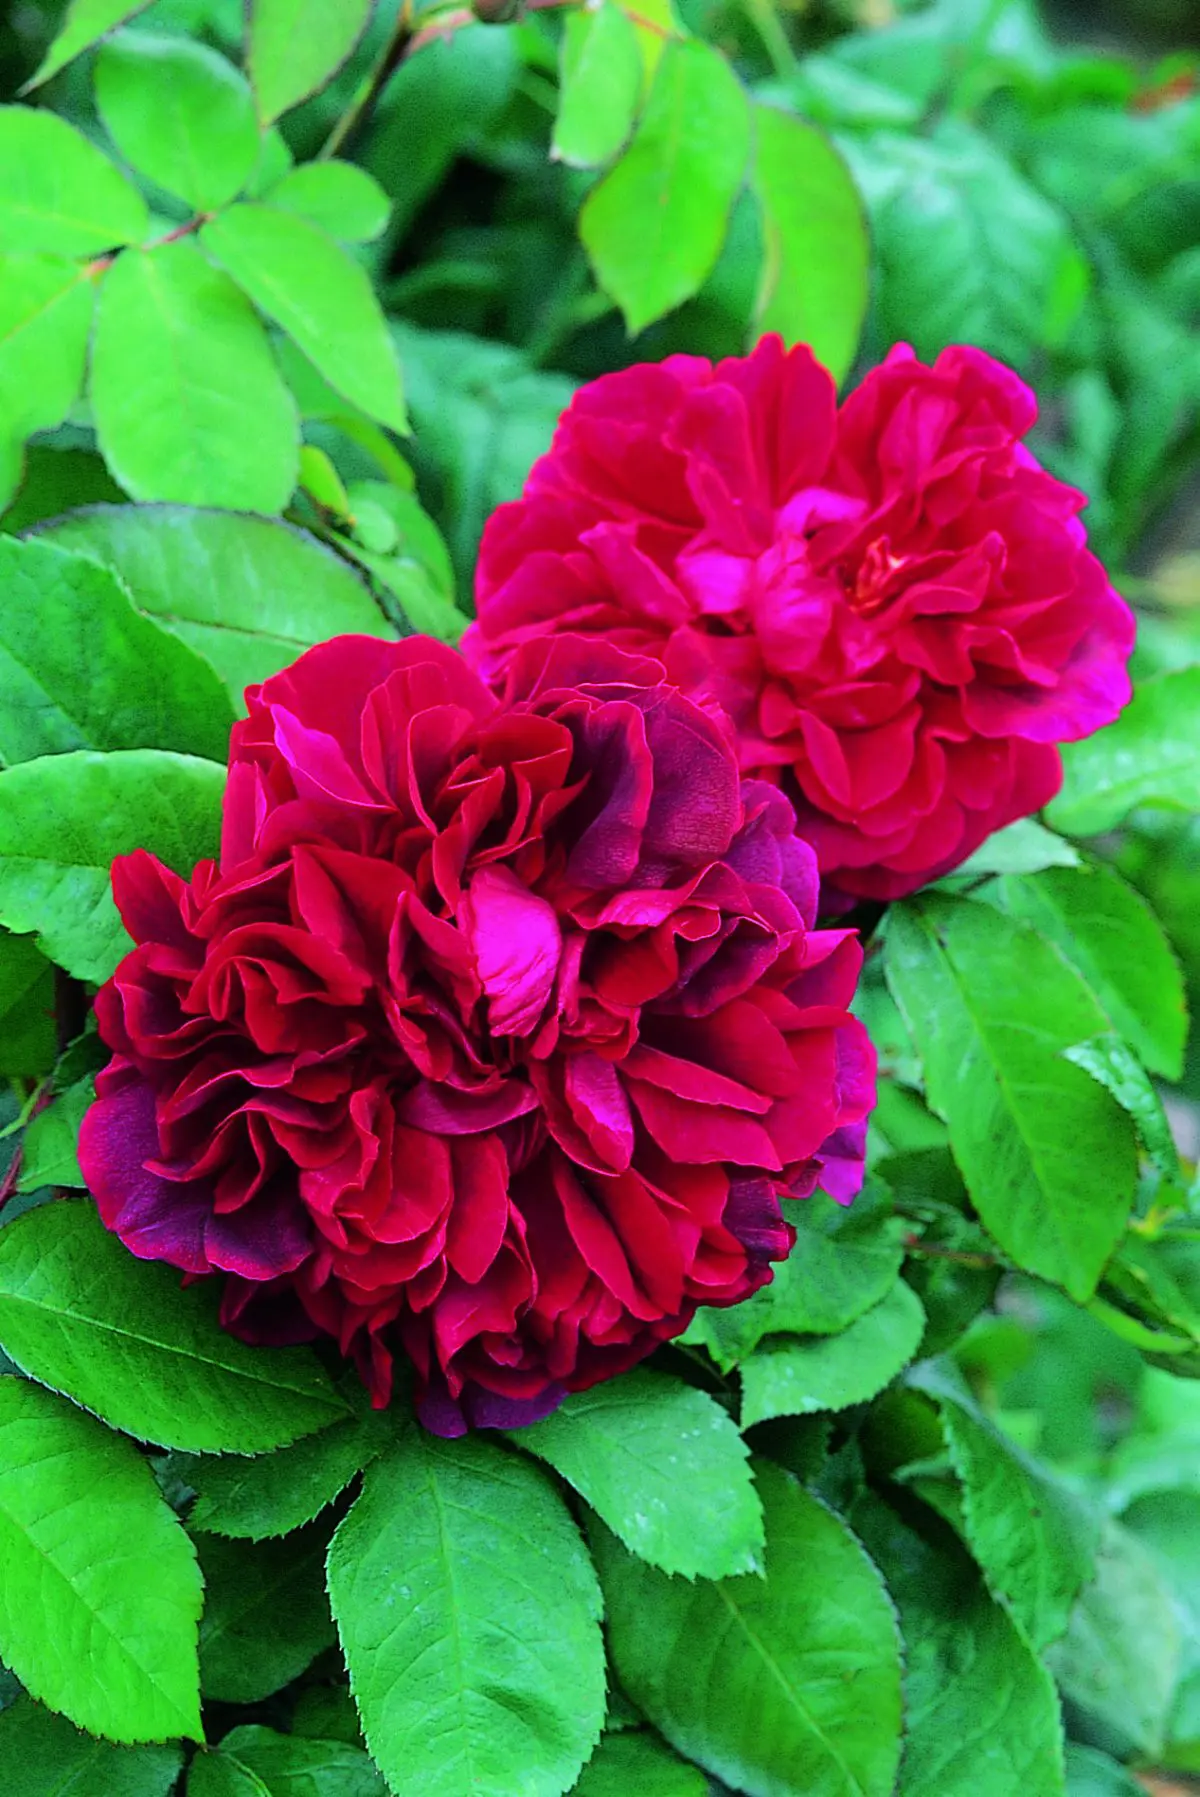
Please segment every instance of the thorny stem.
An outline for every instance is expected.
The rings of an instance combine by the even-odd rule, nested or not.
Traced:
[[[0,1185],[0,1210],[13,1195],[19,1182],[23,1161],[23,1144],[18,1142]],[[53,1095],[51,1081],[46,1079],[29,1109],[28,1118],[30,1122],[50,1104]]]
[[[938,1258],[981,1269],[1001,1266],[998,1257],[989,1254],[954,1250],[937,1245],[924,1243],[919,1236],[911,1233],[905,1236],[904,1247],[912,1254]]]
[[[318,154],[318,161],[333,158],[348,140],[366,121],[391,77],[423,34],[416,33],[412,19],[410,0],[402,0],[395,23],[375,61],[346,110],[337,121]]]
[[[156,249],[180,240],[196,233],[216,215],[212,211],[199,213],[158,238],[140,247],[146,250]],[[107,270],[120,252],[114,252],[98,258],[86,265],[83,272],[86,278],[90,278]]]

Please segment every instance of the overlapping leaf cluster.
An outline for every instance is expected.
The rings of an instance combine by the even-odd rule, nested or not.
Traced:
[[[182,870],[216,847],[226,738],[244,688],[340,631],[458,633],[482,518],[517,489],[577,379],[640,354],[733,352],[764,327],[809,340],[840,374],[899,335],[928,355],[952,337],[979,341],[1039,379],[1048,456],[1093,494],[1092,533],[1122,558],[1194,454],[1200,115],[1175,66],[1153,72],[1056,48],[1027,4],[937,4],[869,30],[746,8],[602,5],[493,27],[455,12],[295,0],[204,0],[72,0],[35,44],[5,25],[0,51],[33,85],[0,122],[0,1075],[0,1562],[0,1791],[176,1797],[695,1797],[724,1788],[770,1797],[1134,1797],[1131,1763],[1200,1769],[1200,1189],[1185,1145],[1198,1076],[1185,1054],[1187,996],[1199,987],[1200,683],[1184,560],[1141,579],[1150,610],[1135,701],[1118,724],[1067,753],[1066,785],[1045,819],[1008,829],[938,889],[860,919],[871,945],[861,1005],[883,1061],[868,1191],[845,1213],[822,1198],[791,1207],[799,1244],[769,1289],[527,1431],[443,1443],[365,1405],[335,1358],[241,1346],[217,1327],[211,1293],[132,1257],[104,1232],[81,1186],[74,1141],[99,1059],[86,1002],[127,946],[107,885],[112,857],[140,845]]]

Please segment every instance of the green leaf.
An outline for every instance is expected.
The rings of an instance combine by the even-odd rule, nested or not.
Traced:
[[[1180,1079],[1187,1031],[1186,997],[1181,969],[1162,928],[1147,903],[1110,868],[1095,863],[1086,867],[1049,869],[1035,878],[1003,878],[988,889],[988,897],[1011,915],[1031,924],[1058,947],[1084,978],[1118,1034],[1128,1041],[1148,1068],[1172,1080]]]
[[[79,1168],[76,1147],[82,1117],[94,1098],[94,1081],[90,1075],[68,1088],[29,1124],[23,1139],[21,1173],[17,1190],[30,1193],[43,1187],[83,1187],[84,1181]]]
[[[348,1685],[341,1683],[334,1685],[310,1685],[300,1692],[292,1713],[291,1728],[293,1733],[325,1742],[338,1741],[361,1746],[361,1733],[357,1712]]]
[[[1067,1797],[1145,1797],[1145,1788],[1119,1763],[1091,1748],[1068,1741],[1066,1748]]]
[[[46,541],[0,538],[0,582],[7,600],[0,618],[0,757],[9,764],[78,749],[168,749],[224,762],[234,712],[216,673],[201,656],[139,613],[112,572]]]
[[[1044,1797],[1063,1797],[1061,1722],[1052,1680],[1006,1611],[993,1602],[964,1554],[953,1546],[937,1551],[878,1499],[868,1498],[855,1505],[851,1518],[881,1567],[899,1611],[905,1647],[905,1749],[897,1797]]]
[[[630,135],[641,95],[643,75],[641,51],[634,25],[614,0],[602,0],[598,6],[570,12],[566,20],[560,56],[560,91],[551,155],[573,167],[588,168],[604,164],[620,150]]]
[[[298,427],[294,404],[273,359],[264,330],[234,281],[207,261],[194,240],[185,239],[149,250],[126,253],[109,270],[100,293],[92,355],[91,397],[100,447],[121,485],[136,499],[177,501],[267,513],[279,512],[292,494],[298,473]]]
[[[947,1122],[954,1154],[973,1202],[988,1230],[1018,1264],[1062,1285],[1079,1301],[1088,1300],[1124,1226],[1137,1173],[1132,1127],[1113,1099],[1082,1071],[1062,1059],[1062,1050],[1105,1029],[1106,1019],[1083,981],[1050,944],[987,905],[932,894],[895,907],[889,915],[885,966],[889,983],[923,1059],[929,1104]]]
[[[214,762],[159,751],[133,750],[101,755],[86,751],[42,757],[0,772],[0,924],[19,933],[34,932],[47,955],[78,978],[98,982],[107,979],[130,944],[109,892],[113,858],[144,847],[180,873],[189,874],[198,859],[218,852],[225,770]]]
[[[1075,836],[1094,836],[1115,827],[1138,805],[1154,805],[1184,811],[1200,810],[1200,665],[1153,676],[1137,686],[1131,703],[1115,722],[1081,742],[1063,745],[1064,780],[1062,790],[1046,811],[1053,826]]]
[[[94,507],[55,522],[44,535],[104,563],[119,575],[138,605],[207,657],[237,700],[244,686],[267,679],[316,643],[338,634],[393,635],[365,586],[337,556],[301,531],[278,522],[181,507],[120,507]]]
[[[70,0],[62,26],[34,75],[26,84],[25,91],[45,82],[82,52],[108,33],[146,9],[152,0]]]
[[[1029,875],[1051,868],[1080,866],[1080,855],[1072,845],[1031,818],[1023,818],[994,833],[947,878],[954,880],[973,879],[992,874]]]
[[[121,156],[137,171],[199,211],[210,211],[226,204],[242,191],[258,163],[259,133],[251,91],[243,76],[222,56],[205,45],[182,37],[127,31],[101,49],[96,65],[96,96],[101,117]]]
[[[1085,1070],[1113,1096],[1130,1117],[1146,1156],[1167,1180],[1179,1179],[1180,1159],[1162,1101],[1142,1064],[1120,1037],[1110,1030],[1063,1051],[1064,1058]]]
[[[763,216],[764,256],[756,313],[758,331],[779,331],[788,344],[807,343],[840,383],[853,361],[868,302],[869,245],[861,201],[845,162],[825,136],[793,115],[762,105],[755,107],[755,156],[753,185]]]
[[[222,1741],[220,1751],[259,1778],[271,1797],[388,1797],[381,1777],[361,1747],[326,1739],[311,1739],[283,1734],[262,1726],[242,1726],[231,1731]]]
[[[0,107],[0,251],[35,251],[66,257],[87,257],[142,240],[148,229],[148,212],[139,192],[103,153],[64,119],[46,110],[11,106]]]
[[[268,123],[325,85],[352,53],[370,17],[371,0],[341,0],[333,7],[325,0],[251,0],[249,7],[249,65],[261,119]]]
[[[21,253],[0,255],[0,431],[15,438],[60,425],[81,391],[93,309],[94,287],[87,275],[75,264],[56,257]]]
[[[784,1214],[797,1229],[797,1242],[788,1259],[774,1268],[773,1282],[742,1303],[727,1309],[701,1308],[683,1339],[690,1345],[705,1347],[724,1372],[743,1360],[767,1334],[835,1335],[877,1304],[893,1287],[902,1263],[905,1222],[890,1215],[883,1189],[876,1183],[847,1209],[820,1195],[801,1202],[784,1201]]]
[[[385,1425],[373,1411],[364,1417],[347,1418],[287,1447],[246,1460],[212,1456],[178,1455],[174,1466],[179,1478],[198,1493],[188,1517],[190,1529],[255,1540],[287,1535],[318,1516],[383,1449],[388,1439]]]
[[[575,384],[561,376],[532,371],[512,347],[454,332],[426,332],[401,323],[394,328],[404,366],[417,440],[435,464],[443,498],[438,517],[446,533],[461,590],[471,591],[479,539],[487,516],[501,503],[519,495],[534,461],[548,448],[559,417],[572,398]]]
[[[592,1539],[604,1592],[611,1657],[622,1684],[639,1707],[678,1750],[726,1782],[758,1797],[891,1797],[900,1754],[901,1698],[900,1648],[894,1614],[878,1571],[842,1521],[780,1469],[764,1461],[754,1463],[767,1521],[766,1575],[692,1584],[662,1574],[632,1557],[598,1524]]]
[[[201,1580],[189,1539],[158,1492],[150,1468],[133,1446],[51,1393],[12,1376],[0,1378],[0,1553],[6,1572],[0,1591],[0,1654],[33,1696],[64,1713],[81,1728],[128,1743],[174,1736],[201,1740],[195,1638],[201,1603]]]
[[[31,938],[0,932],[0,1078],[33,1078],[47,1071],[54,1062],[57,1044],[54,1018],[55,1000],[53,969]]]
[[[262,311],[295,342],[326,380],[363,412],[402,433],[408,430],[398,362],[382,311],[363,267],[330,237],[297,214],[245,202],[209,222],[200,233],[204,246]]]
[[[1174,1605],[1148,1549],[1130,1532],[1111,1520],[1104,1525],[1095,1578],[1083,1591],[1074,1608],[1066,1636],[1050,1649],[1047,1661],[1066,1699],[1097,1727],[1116,1750],[1153,1759],[1162,1746],[1179,1662],[1180,1638]]]
[[[1042,1649],[1064,1634],[1074,1601],[1093,1572],[1100,1530],[1100,1515],[1059,1481],[1049,1468],[1034,1463],[987,1419],[957,1379],[935,1363],[927,1363],[912,1373],[909,1383],[936,1400],[952,1465],[962,1487],[962,1511],[969,1546],[994,1596],[1004,1603],[1036,1650]]]
[[[334,160],[305,163],[291,170],[264,196],[271,206],[296,214],[341,242],[370,242],[380,236],[387,226],[390,210],[389,196],[373,177],[355,164]]]
[[[930,360],[949,342],[967,341],[1022,366],[1037,346],[1063,343],[1085,294],[1088,272],[1065,219],[1018,171],[990,140],[960,119],[944,116],[927,135],[880,132],[866,141],[847,135],[842,146],[869,208],[877,260],[875,325],[883,342],[910,340],[921,357]]]
[[[345,1406],[308,1349],[249,1347],[228,1334],[217,1322],[218,1292],[210,1282],[181,1288],[176,1270],[134,1257],[102,1224],[91,1202],[71,1201],[38,1207],[0,1231],[0,1346],[22,1370],[139,1439],[194,1451],[254,1455],[282,1446],[344,1417]]]
[[[56,518],[73,507],[98,503],[123,503],[125,496],[109,474],[102,458],[94,450],[36,441],[27,445],[24,476],[18,495],[0,519],[0,531],[19,535],[46,519]]]
[[[645,1797],[707,1797],[710,1787],[703,1773],[679,1758],[649,1732],[606,1733],[573,1790],[573,1797]]]
[[[179,1746],[120,1746],[80,1733],[70,1722],[24,1697],[0,1713],[0,1787],[8,1797],[169,1797],[182,1766],[183,1755]]]
[[[746,1447],[727,1412],[708,1395],[664,1374],[638,1370],[586,1392],[571,1395],[552,1416],[519,1432],[515,1442],[550,1463],[589,1503],[632,1552],[669,1573],[717,1578],[757,1568],[763,1539],[761,1508],[753,1487]]]
[[[329,1557],[329,1590],[368,1747],[395,1790],[470,1790],[474,1797],[559,1797],[575,1777],[599,1736],[605,1708],[605,1673],[596,1577],[567,1510],[547,1476],[529,1462],[475,1437],[446,1443],[413,1430],[367,1471],[362,1494],[334,1536]]]
[[[801,1338],[769,1337],[742,1366],[742,1427],[780,1416],[840,1410],[875,1397],[917,1353],[925,1327],[925,1313],[914,1291],[902,1280],[897,1280],[890,1293],[837,1336]]]
[[[643,115],[627,152],[589,194],[580,215],[579,230],[600,285],[619,305],[633,335],[696,293],[718,260],[732,205],[745,173],[750,146],[750,115],[746,95],[724,58],[710,45],[691,39],[666,44]]]
[[[206,1592],[199,1636],[200,1685],[206,1699],[243,1704],[261,1701],[297,1678],[336,1637],[322,1576],[328,1531],[311,1527],[288,1539],[254,1544],[204,1535],[195,1543]]]
[[[265,1784],[252,1772],[231,1755],[226,1754],[222,1745],[213,1752],[199,1752],[190,1763],[186,1788],[187,1797],[274,1797]]]

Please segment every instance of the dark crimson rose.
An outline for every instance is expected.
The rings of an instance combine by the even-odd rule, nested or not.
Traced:
[[[996,829],[1046,804],[1061,783],[1058,743],[1082,738],[1113,719],[1128,700],[1133,618],[1084,542],[1082,495],[1048,475],[1021,442],[1037,415],[1034,396],[1013,373],[975,348],[949,348],[928,368],[902,345],[838,409],[833,381],[808,352],[765,337],[750,356],[717,363],[683,355],[600,378],[578,393],[519,501],[499,509],[484,533],[477,587],[478,615],[463,651],[486,678],[498,680],[521,645],[550,631],[585,632],[662,660],[673,683],[715,695],[735,723],[741,770],[785,783],[831,897],[895,898],[952,869]]]
[[[224,1279],[223,1320],[254,1342],[332,1336],[357,1362],[378,1403],[388,1401],[397,1350],[416,1365],[423,1420],[440,1433],[533,1420],[575,1390],[622,1371],[686,1327],[699,1304],[732,1305],[765,1283],[793,1240],[778,1199],[823,1188],[844,1203],[858,1187],[875,1064],[863,1028],[846,1014],[862,957],[851,931],[814,929],[816,865],[776,787],[740,779],[724,719],[664,684],[661,666],[595,642],[555,636],[514,656],[502,701],[440,643],[345,637],[322,646],[248,696],[249,718],[234,728],[221,860],[183,881],[141,852],[116,864],[113,891],[135,946],[96,1000],[102,1034],[114,1053],[82,1130],[81,1162],[104,1221],[135,1254]]]

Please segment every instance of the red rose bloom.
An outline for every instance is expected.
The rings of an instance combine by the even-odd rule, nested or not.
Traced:
[[[993,831],[1049,801],[1062,778],[1056,744],[1085,736],[1112,720],[1128,700],[1133,618],[1084,544],[1081,495],[1049,476],[1020,441],[1036,419],[1035,397],[1014,374],[977,349],[949,348],[928,368],[899,346],[838,409],[833,381],[808,352],[765,337],[750,356],[717,363],[683,355],[604,377],[579,391],[520,499],[492,516],[484,536],[478,574],[478,618],[463,646],[486,678],[499,679],[520,645],[551,630],[588,633],[661,659],[676,685],[715,694],[734,722],[742,771],[784,781],[831,896],[895,898],[952,869]]]
[[[416,1365],[424,1421],[441,1433],[534,1420],[564,1396],[627,1368],[686,1326],[699,1304],[732,1305],[764,1284],[792,1241],[778,1197],[824,1189],[846,1201],[860,1182],[865,1118],[873,1100],[873,1051],[848,1011],[861,956],[850,931],[815,931],[816,865],[777,789],[740,779],[723,719],[664,684],[661,667],[599,644],[555,637],[514,657],[503,703],[439,643],[338,638],[247,695],[250,717],[234,728],[221,864],[202,863],[185,883],[142,852],[117,863],[113,890],[135,946],[96,1000],[102,1034],[114,1052],[82,1131],[81,1162],[105,1223],[138,1255],[224,1278],[223,1320],[251,1341],[334,1336],[384,1404],[398,1348]]]

